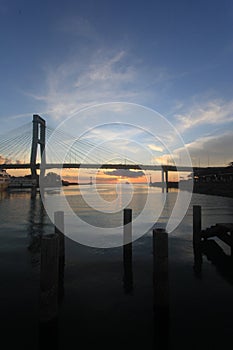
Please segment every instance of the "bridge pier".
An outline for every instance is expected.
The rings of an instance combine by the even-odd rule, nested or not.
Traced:
[[[36,160],[37,156],[38,144],[40,147],[40,154],[41,158],[40,175],[41,173],[43,177],[44,176],[45,170],[45,165],[46,161],[45,156],[45,136],[46,124],[45,120],[38,115],[34,114],[33,117],[33,130],[32,139],[31,154],[30,163],[31,171],[31,175],[32,179],[36,179],[37,181],[37,171]]]
[[[164,193],[164,188],[166,188],[166,192],[168,192],[168,170],[163,167],[162,168],[162,188]]]

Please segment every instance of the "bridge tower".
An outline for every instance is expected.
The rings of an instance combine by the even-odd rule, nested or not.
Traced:
[[[38,115],[34,114],[33,117],[33,132],[32,136],[31,155],[30,162],[32,179],[37,179],[37,173],[36,168],[37,170],[36,162],[38,147],[39,144],[40,150],[41,161],[40,168],[40,174],[44,175],[45,171],[46,158],[45,157],[45,139],[46,121]]]

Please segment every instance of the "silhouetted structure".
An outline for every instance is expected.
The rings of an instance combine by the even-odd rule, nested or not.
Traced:
[[[45,156],[45,132],[46,124],[45,120],[38,115],[33,115],[33,132],[32,139],[31,156],[30,161],[31,173],[32,179],[36,179],[37,181],[37,166],[36,164],[37,150],[38,144],[40,147],[41,163],[40,168],[40,172],[43,177],[45,170],[46,159]]]
[[[194,182],[202,182],[207,183],[211,182],[216,183],[222,182],[224,183],[233,182],[233,168],[232,166],[229,166],[225,167],[211,167],[196,169],[194,171]]]
[[[216,237],[221,240],[231,248],[231,260],[233,260],[233,223],[220,223],[207,228],[203,230],[201,223],[201,206],[193,206],[193,239],[194,261],[194,268],[195,272],[200,273],[202,264],[202,249],[208,247],[212,247],[212,252],[214,247],[216,253],[216,244],[212,243],[208,244],[207,241],[210,238]],[[219,249],[218,252],[219,254]]]
[[[59,263],[58,272],[59,276],[58,285],[58,301],[61,302],[64,296],[64,276],[65,256],[65,246],[64,225],[64,212],[62,211],[58,211],[54,213],[55,230],[55,234],[57,234],[59,239]]]
[[[132,259],[132,209],[124,209],[124,216],[123,218],[124,222],[123,243],[123,257],[124,275],[123,280],[125,293],[131,293],[133,289],[133,280]]]
[[[153,229],[153,273],[154,295],[154,308],[155,330],[155,344],[157,348],[163,349],[167,349],[169,342],[169,287],[168,264],[168,236],[167,232],[163,229]]]

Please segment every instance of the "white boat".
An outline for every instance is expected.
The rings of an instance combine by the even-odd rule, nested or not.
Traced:
[[[10,175],[5,171],[7,170],[1,169],[0,170],[0,191],[1,191],[5,190],[8,186],[10,182]]]

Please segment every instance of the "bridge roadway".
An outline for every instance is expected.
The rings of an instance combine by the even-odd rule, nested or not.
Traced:
[[[154,165],[132,164],[88,164],[66,163],[62,164],[54,163],[47,163],[45,169],[56,169],[65,168],[74,169],[78,168],[89,169],[121,169],[142,170],[155,171],[159,171],[163,170],[165,172],[171,171],[178,172],[176,171],[183,172],[191,172],[196,170],[205,169],[207,168],[203,168],[195,167],[193,168],[189,166],[178,166],[178,168],[173,165]],[[0,164],[0,169],[31,169],[31,163],[25,164]],[[38,162],[36,165],[36,169],[40,169],[40,165]]]

